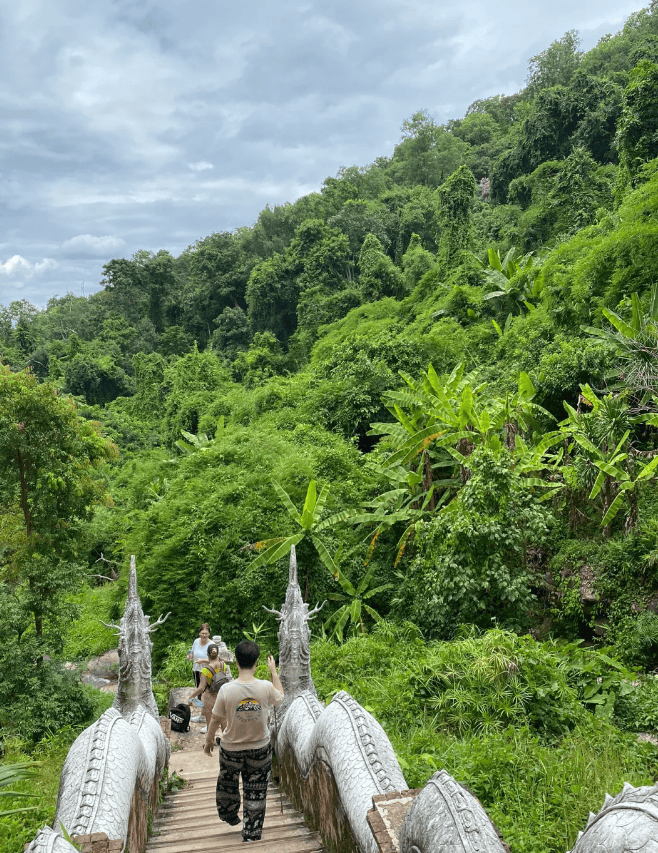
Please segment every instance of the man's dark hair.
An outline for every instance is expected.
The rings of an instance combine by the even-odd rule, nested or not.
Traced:
[[[243,640],[235,647],[235,656],[239,667],[243,669],[250,669],[259,660],[260,654],[260,648],[257,643],[249,640]]]

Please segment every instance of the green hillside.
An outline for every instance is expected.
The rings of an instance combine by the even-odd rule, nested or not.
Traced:
[[[232,644],[248,633],[275,649],[275,624],[262,609],[281,604],[287,583],[287,551],[295,540],[303,594],[309,602],[328,600],[319,620],[314,662],[324,698],[344,687],[383,721],[413,785],[445,765],[472,788],[493,814],[515,852],[563,851],[606,793],[627,778],[636,784],[656,777],[656,750],[629,733],[657,730],[658,613],[658,64],[658,7],[653,3],[585,54],[573,30],[530,60],[527,86],[520,93],[475,101],[463,117],[440,126],[422,109],[403,123],[400,144],[368,166],[349,166],[324,181],[321,191],[261,212],[253,225],[204,237],[177,257],[146,251],[105,264],[102,290],[87,298],[53,298],[43,312],[22,301],[0,308],[0,668],[0,736],[11,749],[32,749],[49,731],[48,717],[81,726],[98,708],[60,663],[104,652],[112,639],[97,621],[116,622],[124,601],[129,555],[136,555],[144,611],[172,614],[154,637],[155,665],[171,678],[203,620]],[[541,764],[546,771],[530,813],[521,808],[525,775]],[[29,692],[46,679],[49,713],[32,714]],[[446,661],[463,652],[460,686]],[[483,683],[473,662],[480,657],[493,667]],[[591,750],[579,776],[572,756]],[[17,819],[12,844],[28,831]]]

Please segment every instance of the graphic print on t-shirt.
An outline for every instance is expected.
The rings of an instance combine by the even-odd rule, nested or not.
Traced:
[[[261,712],[261,706],[259,702],[252,698],[245,698],[237,705],[235,713],[236,715],[236,719],[243,723],[253,722],[260,720]]]

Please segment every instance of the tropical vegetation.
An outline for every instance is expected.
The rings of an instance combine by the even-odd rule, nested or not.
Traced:
[[[162,250],[107,261],[100,290],[89,297],[53,297],[43,311],[23,301],[0,307],[0,731],[6,764],[41,758],[44,778],[64,747],[48,751],[59,728],[73,735],[100,711],[97,698],[64,663],[81,664],[115,642],[102,622],[117,623],[125,597],[129,556],[135,553],[145,611],[172,615],[153,636],[157,699],[187,678],[185,651],[202,620],[232,644],[250,634],[275,651],[275,627],[262,608],[279,606],[286,591],[290,545],[296,546],[302,595],[308,603],[327,602],[316,622],[312,667],[322,698],[346,688],[382,721],[413,786],[443,765],[476,792],[516,852],[563,851],[609,791],[656,778],[656,747],[637,743],[637,732],[658,732],[655,676],[658,660],[658,168],[658,7],[654,1],[586,54],[573,30],[531,59],[524,90],[475,101],[461,117],[440,125],[423,109],[404,121],[399,145],[367,166],[346,166],[316,192],[261,212],[253,226],[203,237],[176,257]],[[12,846],[28,841],[47,808],[8,815]],[[526,778],[537,779],[529,804]]]

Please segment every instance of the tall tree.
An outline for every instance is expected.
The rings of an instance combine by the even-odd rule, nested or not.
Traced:
[[[454,135],[444,125],[437,125],[426,110],[420,110],[402,124],[402,140],[396,148],[390,168],[391,173],[395,180],[407,184],[419,184],[434,188],[438,186],[466,160],[469,148],[468,144]]]
[[[658,96],[658,64],[643,59],[630,73],[628,85],[624,93],[624,101],[622,113],[618,124],[617,143],[620,155],[620,161],[631,180],[631,184],[635,184],[640,168],[650,160],[658,157],[658,114],[656,108],[656,100]]]
[[[442,229],[440,241],[439,261],[445,271],[461,262],[465,251],[469,248],[472,237],[472,218],[471,211],[476,185],[473,175],[466,166],[462,166],[438,189],[440,209],[439,216]]]
[[[104,481],[93,473],[101,461],[117,454],[114,446],[99,433],[97,424],[79,418],[71,398],[60,396],[55,387],[47,383],[40,384],[29,369],[16,374],[0,364],[0,510],[21,520],[23,534],[15,549],[4,555],[0,570],[0,582],[13,588],[24,612],[31,614],[37,638],[42,636],[45,620],[57,617],[62,597],[76,585],[75,554],[78,525],[90,516],[104,489]]]
[[[244,253],[238,236],[227,232],[214,234],[198,242],[190,253],[189,278],[185,292],[184,301],[187,328],[200,342],[205,343],[213,332],[213,322],[227,307],[244,309],[246,288],[253,263]]]
[[[579,49],[580,43],[580,38],[576,30],[569,30],[560,39],[555,41],[545,50],[530,59],[529,68],[527,92],[533,96],[540,91],[557,85],[568,86],[579,65],[582,55]]]

